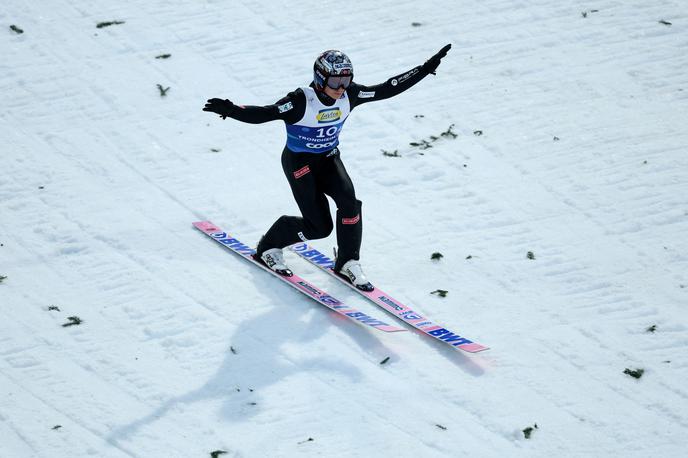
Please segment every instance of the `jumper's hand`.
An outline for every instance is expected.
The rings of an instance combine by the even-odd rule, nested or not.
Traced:
[[[211,112],[219,114],[224,120],[227,117],[232,115],[236,111],[236,106],[230,100],[226,99],[212,98],[207,101],[203,111]]]
[[[448,44],[442,48],[439,52],[434,55],[423,64],[423,70],[430,74],[436,74],[436,68],[441,64],[441,59],[447,55],[447,53],[451,48],[451,44]]]

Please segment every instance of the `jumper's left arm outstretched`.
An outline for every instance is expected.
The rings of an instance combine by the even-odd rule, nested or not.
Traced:
[[[373,101],[383,100],[400,94],[414,85],[430,74],[434,74],[442,59],[451,47],[449,43],[423,64],[401,74],[388,79],[386,82],[372,86],[367,86],[355,83],[352,83],[347,90],[347,94],[350,100],[352,108],[361,104]]]

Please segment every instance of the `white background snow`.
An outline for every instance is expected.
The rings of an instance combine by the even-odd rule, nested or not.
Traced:
[[[205,457],[222,449],[227,457],[358,456],[685,456],[688,445],[688,7],[684,1],[469,1],[286,2],[281,6],[255,1],[7,1],[0,11],[0,275],[8,277],[0,284],[0,453],[1,457]],[[343,158],[364,206],[363,267],[374,282],[440,324],[492,348],[471,356],[412,331],[388,335],[345,320],[228,252],[191,227],[193,221],[208,219],[253,245],[279,215],[298,213],[278,160],[286,137],[282,122],[248,125],[200,111],[206,99],[217,96],[245,104],[268,104],[310,81],[313,60],[322,49],[341,48],[352,58],[358,82],[373,85],[422,63],[448,42],[454,46],[436,73],[396,98],[358,108],[348,120],[341,138]],[[343,301],[396,325],[396,320],[290,253],[291,267]],[[327,253],[336,242],[333,236],[314,244]],[[439,137],[428,150],[408,145]],[[626,369],[646,369],[640,380],[623,373]],[[62,327],[71,315],[84,320],[80,326]],[[97,29],[98,22],[117,20],[125,23]],[[521,430],[538,425],[528,440]],[[429,260],[434,251],[445,255],[439,262]],[[452,125],[457,137],[440,136]],[[445,299],[429,293],[447,289]],[[156,85],[171,89],[162,98]]]

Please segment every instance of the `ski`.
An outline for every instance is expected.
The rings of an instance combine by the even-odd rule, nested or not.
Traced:
[[[476,353],[489,348],[455,333],[429,320],[407,306],[393,298],[388,294],[376,287],[370,292],[360,290],[332,270],[336,262],[306,243],[297,243],[289,248],[308,261],[326,271],[357,292],[396,317],[413,326],[420,331],[436,339],[469,353]]]
[[[290,277],[280,275],[252,258],[255,250],[245,245],[209,221],[193,222],[194,227],[225,247],[229,249],[254,265],[261,268],[299,291],[305,295],[337,313],[363,325],[385,332],[395,332],[406,331],[405,329],[391,325],[376,319],[356,309],[349,307],[307,281],[295,274]]]

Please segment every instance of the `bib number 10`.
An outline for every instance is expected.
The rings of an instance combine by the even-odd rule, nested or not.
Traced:
[[[334,136],[337,132],[339,127],[335,126],[330,126],[332,127],[326,128],[328,129],[322,128],[317,129],[318,135],[317,133],[317,138],[322,138]]]

